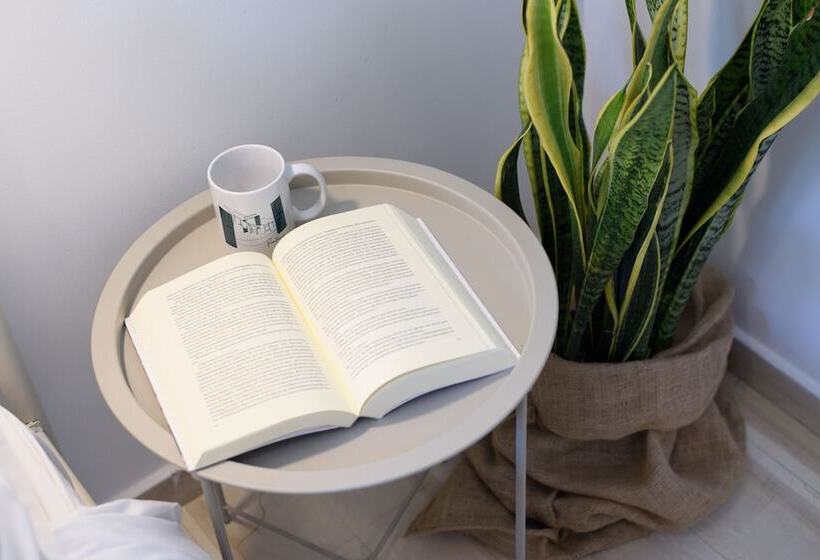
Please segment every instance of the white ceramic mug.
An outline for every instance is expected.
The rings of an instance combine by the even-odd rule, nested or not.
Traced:
[[[225,242],[236,249],[257,251],[270,254],[276,242],[295,226],[295,222],[309,220],[319,215],[326,203],[327,191],[325,179],[313,165],[302,163],[287,164],[282,155],[274,149],[265,145],[248,144],[233,147],[217,155],[208,167],[207,175],[217,220],[221,226]],[[309,175],[318,182],[320,189],[319,198],[310,208],[303,210],[293,206],[289,183],[295,176]]]

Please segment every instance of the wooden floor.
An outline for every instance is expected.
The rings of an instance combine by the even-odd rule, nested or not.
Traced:
[[[755,395],[740,387],[741,396],[754,406],[746,407],[750,436],[750,457],[749,468],[733,498],[705,522],[683,532],[658,534],[588,557],[597,560],[820,560],[820,516],[811,507],[815,498],[820,505],[817,471],[811,461],[798,461],[783,448],[758,445],[762,432],[773,438],[766,428],[772,418],[781,421],[776,412],[771,417]],[[386,560],[497,560],[501,558],[469,538],[456,534],[404,537],[404,532],[416,513],[429,502],[455,463],[451,462],[432,469],[427,474],[372,489],[327,496],[305,497],[258,495],[226,488],[227,500],[232,504],[243,504],[247,510],[278,527],[351,560],[366,559],[388,531],[391,522],[417,483],[422,481],[401,516],[399,523],[386,535],[387,545],[380,557]],[[267,531],[233,522],[227,527],[237,560],[277,559],[298,560],[325,560],[325,556]],[[219,558],[204,500],[200,496],[182,508],[184,524],[193,537],[215,558]],[[793,449],[799,452],[809,446],[820,453],[819,439],[813,434],[805,435]],[[801,494],[806,500],[794,501]]]

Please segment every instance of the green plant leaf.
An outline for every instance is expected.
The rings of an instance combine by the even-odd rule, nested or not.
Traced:
[[[791,0],[769,0],[762,12],[753,33],[750,57],[750,80],[749,95],[751,100],[762,92],[774,76],[784,58],[789,35],[791,30],[792,4]]]
[[[574,145],[578,148],[582,176],[579,184],[574,185],[576,189],[575,196],[579,210],[579,215],[583,218],[585,213],[581,198],[583,185],[586,185],[589,172],[589,139],[582,116],[582,103],[585,73],[585,47],[577,8],[575,0],[561,0],[559,4],[558,28],[559,32],[559,37],[569,60],[572,72],[573,86],[570,91],[569,108],[569,126]]]
[[[604,207],[596,229],[578,300],[577,307],[568,339],[564,357],[568,359],[576,359],[593,310],[601,295],[605,285],[616,269],[622,257],[632,242],[647,206],[649,195],[662,164],[670,136],[677,80],[677,74],[670,69],[664,77],[641,110],[611,141],[611,169]]]
[[[752,65],[752,44],[763,19],[772,19],[765,14],[773,10],[777,11],[777,3],[773,4],[768,0],[764,0],[759,12],[740,45],[730,59],[708,83],[700,97],[698,111],[698,128],[701,138],[698,156],[698,168],[702,167],[700,162],[710,157],[706,152],[719,150],[725,137],[721,133],[726,134],[730,130],[739,111],[748,103],[750,96],[750,69]],[[708,162],[704,167],[709,168]]]
[[[570,97],[573,85],[572,71],[569,59],[557,34],[557,15],[553,0],[529,0],[527,4],[527,63],[524,75],[524,93],[528,109],[542,145],[555,169],[562,185],[570,198],[571,205],[575,207],[574,193],[578,191],[577,186],[581,178],[581,166],[580,153],[571,136],[569,121],[570,109]]]
[[[651,65],[644,65],[641,69],[639,76],[640,81],[636,90],[634,90],[635,95],[629,105],[626,105],[626,93],[619,118],[618,122],[616,122],[616,129],[622,128],[623,124],[632,119],[637,112],[641,109],[651,93],[650,84],[654,70]]]
[[[555,230],[555,221],[554,212],[550,205],[546,180],[543,173],[540,161],[542,152],[537,134],[534,128],[530,126],[528,132],[524,137],[522,145],[536,214],[538,229],[543,246],[551,262],[555,262],[559,246]]]
[[[656,86],[658,81],[672,63],[678,64],[682,72],[685,57],[687,16],[687,0],[666,0],[659,8],[653,19],[653,28],[643,60],[649,63],[653,70],[653,75],[650,81],[650,90]]]
[[[678,323],[704,265],[714,246],[728,228],[754,170],[762,159],[776,138],[776,133],[762,142],[752,169],[742,187],[736,191],[727,203],[693,236],[686,241],[673,259],[661,299],[659,313],[652,346],[655,353],[664,350],[672,343]]]
[[[590,205],[597,219],[601,217],[607,197],[607,191],[609,184],[611,168],[611,161],[607,156],[599,162],[595,169],[593,177],[590,183]]]
[[[739,112],[731,130],[715,149],[716,153],[710,161],[715,162],[707,167],[700,161],[695,179],[690,206],[684,219],[685,241],[694,236],[698,229],[708,222],[722,206],[729,201],[740,186],[744,184],[753,168],[761,143],[793,119],[814,100],[820,91],[820,20],[816,16],[797,25],[790,35],[785,55],[775,74],[760,94]],[[715,193],[715,185],[722,189]]]
[[[696,129],[702,144],[706,144],[711,136],[711,124],[715,111],[715,91],[711,90],[699,98],[695,103],[697,116],[696,119],[697,125]],[[698,149],[696,153],[696,162],[697,160],[697,155],[702,150]]]
[[[585,49],[575,0],[524,0],[522,13],[526,39],[519,80],[519,102],[523,131],[499,162],[496,185],[498,195],[523,217],[515,160],[523,147],[541,239],[555,270],[559,296],[559,315],[555,351],[569,360],[621,360],[646,358],[668,346],[703,265],[718,239],[728,228],[756,167],[781,129],[820,93],[820,36],[817,19],[817,0],[763,0],[757,18],[733,56],[709,83],[700,98],[683,75],[686,57],[688,0],[645,0],[654,26],[645,40],[639,27],[635,0],[625,0],[632,38],[633,72],[624,88],[607,101],[597,119],[591,147],[581,114],[584,87]]]
[[[664,288],[653,347],[655,351],[663,350],[671,343],[678,321],[705,261],[717,241],[728,227],[747,185],[757,166],[772,144],[778,131],[801,112],[820,92],[820,24],[815,17],[802,22],[792,30],[784,57],[775,75],[760,94],[738,113],[734,127],[724,142],[712,168],[699,170],[695,185],[700,177],[709,183],[694,191],[702,193],[698,206],[693,199],[683,225],[688,231],[673,260]],[[724,186],[713,199],[702,194],[709,192],[710,185]],[[701,208],[711,200],[711,205],[704,213]],[[687,223],[695,225],[687,228]]]
[[[792,0],[792,25],[796,25],[800,21],[806,18],[812,8],[817,9],[818,4],[817,0]]]
[[[583,200],[578,201],[575,194],[583,192],[584,178],[587,172],[588,139],[580,112],[585,60],[584,45],[575,0],[563,0],[556,3],[549,0],[530,0],[524,4],[524,23],[527,34],[520,80],[520,110],[523,124],[533,123],[531,128],[522,141],[543,243],[555,270],[559,293],[559,322],[556,344],[560,344],[566,330],[572,307],[571,299],[576,291],[585,258],[584,241],[581,220]]]
[[[670,149],[672,162],[670,180],[660,217],[655,233],[658,241],[659,257],[659,283],[661,288],[657,297],[653,299],[654,308],[650,310],[651,322],[640,338],[629,358],[642,359],[650,355],[653,331],[657,322],[658,311],[661,307],[662,294],[676,250],[682,224],[682,220],[691,192],[695,162],[695,154],[698,142],[698,134],[696,125],[697,113],[697,92],[685,78],[683,74],[679,74],[678,88],[676,96],[674,121]]]
[[[607,101],[598,116],[595,127],[593,142],[592,162],[593,166],[598,162],[606,147],[612,135],[624,98],[624,90],[621,89]]]
[[[704,179],[710,173],[710,169],[717,163],[721,155],[721,151],[726,142],[732,135],[737,118],[740,113],[747,105],[746,101],[748,97],[748,84],[739,90],[736,97],[727,105],[723,109],[721,114],[710,118],[709,123],[704,125],[705,130],[701,136],[706,143],[700,147],[696,156],[697,163],[693,197],[697,201],[704,197],[708,198],[710,194],[699,189],[711,186]],[[709,99],[714,101],[714,94]]]
[[[692,192],[692,202],[684,222],[691,235],[691,228],[699,217],[709,218],[704,214],[716,198],[715,185],[720,185],[712,180],[713,170],[716,166],[725,167],[724,150],[728,142],[733,142],[736,134],[735,128],[739,114],[747,107],[751,99],[762,93],[764,86],[768,86],[777,74],[777,68],[784,60],[787,44],[772,44],[783,40],[782,33],[783,20],[788,18],[788,9],[784,13],[783,0],[765,0],[752,26],[747,33],[742,43],[729,61],[710,82],[701,96],[698,109],[698,128],[700,136],[700,143],[696,157],[696,171]],[[758,78],[755,95],[751,95],[752,75],[756,71]],[[762,54],[767,45],[779,54]],[[726,193],[721,202],[725,202],[732,193]],[[753,51],[758,53],[754,63]]]
[[[662,211],[657,228],[660,256],[660,279],[663,284],[678,242],[683,220],[684,212],[688,205],[693,183],[695,167],[695,154],[698,141],[696,103],[697,105],[697,92],[680,71],[676,70],[678,76],[673,125],[671,140],[672,163],[670,180]]]
[[[563,0],[560,7],[559,26],[559,37],[569,60],[574,84],[579,98],[583,98],[583,94],[585,74],[585,60],[586,52],[577,6],[575,0]]]
[[[669,23],[679,0],[665,0],[653,17],[654,23],[643,55],[634,70],[626,86],[623,106],[616,127],[621,128],[631,117],[629,112],[641,107],[642,103],[636,104],[642,95],[646,82],[649,82],[649,91],[653,90],[664,75],[669,65],[669,49],[668,45]]]
[[[586,251],[582,227],[583,200],[578,200],[576,193],[583,193],[583,182],[584,170],[581,150],[574,142],[570,126],[570,107],[574,83],[570,61],[558,36],[556,8],[552,0],[529,0],[526,7],[527,37],[526,44],[527,54],[523,77],[524,98],[541,145],[557,177],[555,182],[548,180],[550,190],[559,185],[564,190],[570,224],[573,229],[572,240],[578,240],[578,245],[573,247],[573,259],[577,259],[577,267],[584,268],[586,260]],[[560,210],[554,207],[555,216]]]
[[[591,318],[591,325],[594,325],[595,329],[588,329],[583,344],[585,361],[602,362],[607,360],[609,349],[612,343],[612,337],[617,314],[617,309],[614,303],[614,284],[611,278],[604,291],[604,297],[600,298],[593,311]]]
[[[653,22],[653,30],[665,27],[666,38],[656,44],[654,48],[655,52],[649,60],[655,67],[658,76],[662,75],[669,63],[675,62],[683,72],[684,67],[687,42],[688,22],[688,0],[682,0],[678,2],[670,0],[672,6],[666,7],[664,0],[647,0],[646,4],[650,17]],[[636,23],[634,0],[627,0],[627,8],[633,35],[633,54],[635,51],[635,29],[638,27]],[[658,21],[662,22],[660,27]]]
[[[579,153],[581,160],[581,178],[577,186],[575,198],[579,207],[579,214],[582,219],[590,217],[591,213],[588,208],[584,198],[590,170],[589,165],[590,141],[583,119],[581,98],[575,93],[574,86],[571,96],[570,111],[572,131],[572,137],[579,149]]]
[[[651,19],[654,21],[659,10],[664,2],[664,0],[646,0],[646,5]]]
[[[581,253],[582,237],[581,226],[575,221],[575,215],[571,210],[566,193],[561,186],[559,178],[546,153],[542,151],[541,156],[542,175],[545,179],[546,192],[551,215],[551,220],[557,247],[555,258],[552,262],[558,288],[559,316],[555,342],[555,348],[563,348],[570,325],[573,296],[580,286],[583,270],[579,256]]]
[[[660,254],[657,236],[653,234],[649,237],[639,266],[636,270],[635,286],[627,307],[623,309],[620,319],[621,329],[615,328],[607,360],[615,362],[627,361],[636,357],[636,353],[643,357],[646,353],[645,345],[646,334],[650,332],[660,296]]]
[[[596,217],[600,217],[606,197],[609,174],[609,168],[605,158],[610,140],[618,127],[620,121],[627,122],[638,112],[649,95],[648,88],[652,71],[651,67],[645,67],[641,75],[642,81],[638,95],[633,101],[630,107],[623,107],[626,86],[612,99],[606,105],[596,124],[595,136],[600,152],[593,156],[594,165],[591,179],[588,183],[587,192],[589,203]],[[614,102],[618,107],[611,106]]]
[[[646,46],[645,41],[637,21],[636,6],[635,0],[625,0],[626,8],[632,36],[632,45],[633,67],[636,66],[643,55]]]
[[[709,82],[700,96],[698,111],[699,132],[701,132],[701,144],[703,149],[710,145],[712,125],[706,126],[706,122],[711,123],[713,118],[721,118],[740,95],[743,89],[748,87],[749,78],[748,74],[751,40],[752,42],[753,27],[747,34],[741,44],[731,58],[724,66]]]
[[[683,72],[685,64],[688,34],[688,0],[682,0],[675,6],[669,26],[669,44],[670,54],[673,62],[678,65],[679,69]]]
[[[543,175],[540,160],[542,151],[536,130],[532,124],[523,94],[523,78],[527,53],[525,46],[522,56],[519,75],[519,111],[523,131],[529,130],[523,137],[522,145],[536,216],[538,231],[542,244],[551,262],[555,262],[558,249],[554,223],[547,192],[546,179]]]
[[[619,302],[619,312],[608,357],[609,361],[626,361],[641,341],[645,332],[652,324],[661,281],[661,268],[660,247],[656,231],[663,208],[674,166],[672,151],[667,148],[661,169],[656,177],[648,201],[647,208],[637,229],[634,240],[624,255],[618,268]]]
[[[516,213],[521,219],[527,221],[522,207],[518,182],[517,163],[520,146],[526,134],[530,131],[531,124],[516,138],[511,146],[502,154],[497,167],[495,183],[495,195]]]
[[[645,316],[645,321],[641,326],[641,330],[638,337],[635,340],[624,360],[640,360],[650,357],[650,343],[662,293],[661,288],[662,284],[660,274],[658,274],[656,284],[647,284],[643,290],[649,290],[651,286],[654,290],[651,294],[651,298],[646,298],[645,306],[648,310]],[[657,234],[652,239],[653,244],[647,257],[647,262],[660,264],[660,252]],[[652,276],[647,274],[646,281],[656,279]],[[657,254],[657,261],[653,260]]]

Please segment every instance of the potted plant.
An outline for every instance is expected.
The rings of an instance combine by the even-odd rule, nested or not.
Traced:
[[[523,151],[538,224],[533,224],[554,267],[561,306],[553,353],[531,394],[528,434],[528,552],[535,558],[572,558],[618,544],[658,529],[679,528],[700,520],[725,501],[743,469],[744,427],[722,382],[731,341],[731,289],[719,275],[703,268],[710,252],[730,224],[753,173],[781,129],[811,103],[820,91],[820,19],[815,0],[763,0],[760,12],[734,55],[699,94],[684,74],[687,34],[687,0],[646,0],[653,27],[646,40],[637,24],[635,0],[625,0],[632,33],[633,70],[625,86],[604,104],[589,139],[581,114],[584,80],[584,45],[575,0],[524,0],[525,41],[519,84],[522,131],[499,161],[495,194],[524,219],[517,174],[518,153]],[[509,420],[473,448],[431,505],[415,520],[413,531],[461,530],[503,551],[513,551],[513,424]]]

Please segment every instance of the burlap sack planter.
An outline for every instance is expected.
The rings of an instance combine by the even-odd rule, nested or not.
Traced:
[[[648,360],[614,364],[568,362],[553,354],[530,395],[528,414],[527,542],[528,559],[562,559],[578,557],[638,538],[658,529],[679,529],[704,518],[726,500],[742,473],[745,454],[745,428],[723,381],[732,339],[730,305],[733,292],[719,274],[709,270],[702,275],[683,318],[674,347]],[[465,458],[430,505],[416,518],[409,532],[461,531],[470,534],[495,549],[512,556],[514,548],[514,418],[510,418],[465,453]]]

